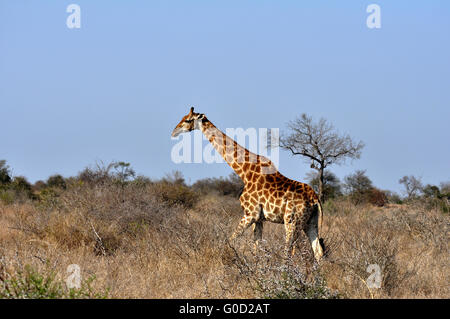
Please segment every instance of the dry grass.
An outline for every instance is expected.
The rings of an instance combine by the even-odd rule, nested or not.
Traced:
[[[332,205],[327,205],[326,210],[329,215],[325,223],[325,241],[328,245],[333,247],[331,254],[323,266],[324,271],[327,275],[327,280],[330,286],[344,293],[348,297],[355,298],[449,298],[448,240],[449,220],[447,216],[438,211],[424,211],[417,207],[394,205],[383,208],[376,208],[369,206],[357,207],[345,202]],[[381,272],[381,289],[371,289],[367,287],[367,278],[371,275],[367,271],[367,267],[372,264],[379,265]]]
[[[66,269],[69,264],[79,264],[84,279],[91,278],[90,286],[91,292],[83,297],[96,297],[106,295],[111,298],[253,298],[263,297],[278,298],[330,298],[334,297],[367,298],[449,298],[448,243],[448,216],[438,212],[405,206],[378,208],[367,206],[356,207],[344,201],[325,204],[324,235],[328,256],[321,264],[312,266],[307,262],[311,256],[299,257],[286,263],[281,255],[284,232],[283,226],[265,223],[263,244],[255,249],[250,243],[251,231],[246,232],[243,239],[234,243],[226,241],[242,215],[237,198],[210,195],[198,198],[192,207],[162,200],[155,185],[124,185],[107,183],[100,185],[75,185],[60,194],[37,205],[32,203],[0,205],[0,297],[2,284],[24,275],[27,266],[44,276],[54,275],[55,280],[61,282],[68,276]],[[381,289],[367,288],[367,278],[371,275],[366,271],[369,264],[380,265],[382,277]]]

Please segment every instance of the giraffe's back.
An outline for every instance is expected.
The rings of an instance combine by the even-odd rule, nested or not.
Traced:
[[[241,201],[248,202],[253,205],[260,205],[263,210],[264,218],[272,222],[279,223],[284,223],[284,214],[292,209],[301,210],[312,205],[318,201],[318,197],[312,188],[308,185],[288,178],[278,172],[271,174],[260,174],[254,170],[250,170],[246,177],[245,186]]]

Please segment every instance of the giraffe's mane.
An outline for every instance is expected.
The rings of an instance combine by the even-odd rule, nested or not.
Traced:
[[[225,141],[222,143],[227,146],[232,145],[234,149],[238,150],[242,150],[246,155],[242,163],[248,162],[261,164],[269,166],[273,164],[271,160],[265,156],[257,154],[248,150],[248,149],[240,144],[235,140],[226,134],[218,128],[209,120],[205,116],[202,121],[204,126],[207,129],[217,130],[224,138],[225,136]],[[216,136],[214,136],[210,139],[210,142],[214,142]],[[248,154],[249,159],[254,159],[252,160],[246,161],[247,156]],[[221,155],[224,156],[223,152]]]

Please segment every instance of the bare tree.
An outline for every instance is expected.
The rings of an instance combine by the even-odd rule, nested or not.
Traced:
[[[357,193],[363,193],[373,188],[372,182],[368,176],[366,175],[366,171],[364,170],[356,170],[355,173],[348,175],[344,178],[344,186],[348,194]]]
[[[366,174],[366,170],[358,170],[351,174],[347,175],[344,179],[344,187],[346,191],[353,203],[358,204],[369,201],[369,196],[371,191],[375,189],[370,178]]]
[[[412,175],[408,176],[403,176],[399,181],[399,183],[404,185],[406,195],[407,195],[408,199],[411,199],[417,197],[421,191],[422,191],[423,187],[421,180]]]
[[[164,178],[160,179],[164,182],[166,182],[171,184],[182,185],[186,185],[184,176],[183,175],[181,171],[175,170],[170,173],[166,173]]]
[[[131,168],[130,163],[120,161],[118,162],[113,162],[113,167],[116,171],[116,177],[123,183],[124,183],[130,179],[135,177],[136,175],[135,171]]]
[[[335,174],[328,170],[324,170],[323,193],[323,199],[325,200],[336,197],[342,195],[342,189],[341,184],[339,178]],[[306,175],[306,179],[308,183],[314,190],[314,191],[319,192],[319,172],[315,170],[307,173]]]
[[[6,164],[6,160],[0,160],[0,185],[3,184],[7,184],[11,182],[12,180],[10,167]]]
[[[290,133],[287,135],[280,136],[280,144],[281,148],[291,151],[292,155],[302,155],[307,161],[311,161],[311,168],[317,170],[319,177],[319,197],[321,201],[323,200],[324,178],[324,171],[327,166],[334,164],[343,164],[346,159],[358,159],[361,154],[361,150],[364,146],[363,141],[357,142],[353,141],[349,135],[341,135],[334,129],[333,125],[326,120],[322,118],[316,123],[312,121],[312,117],[302,114],[301,117],[287,123]]]
[[[450,181],[445,181],[447,182],[441,182],[440,185],[440,193],[447,196],[450,196]]]

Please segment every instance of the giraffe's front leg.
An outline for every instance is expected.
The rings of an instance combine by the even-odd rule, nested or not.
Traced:
[[[230,238],[230,240],[233,240],[242,235],[246,229],[250,227],[255,221],[255,220],[246,214],[247,215],[243,216],[237,228]]]
[[[243,234],[245,230],[255,223],[256,223],[254,230],[254,235],[255,239],[262,235],[262,222],[259,218],[259,214],[257,209],[253,208],[253,209],[247,207],[243,207],[244,209],[245,214],[240,221],[240,222],[236,230],[232,235],[230,239],[231,240],[233,240]]]

